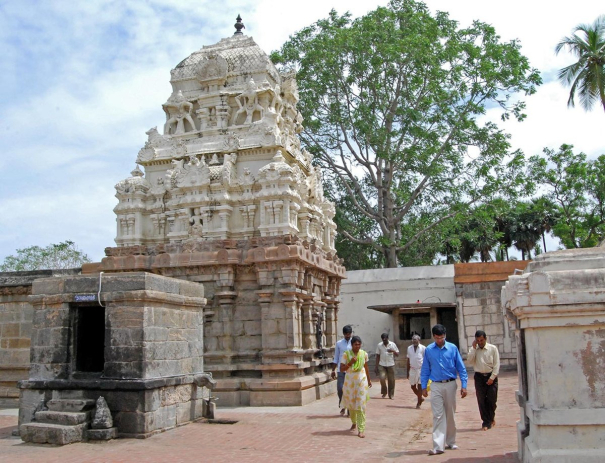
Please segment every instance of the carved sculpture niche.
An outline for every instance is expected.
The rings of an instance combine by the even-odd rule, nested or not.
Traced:
[[[259,102],[258,91],[254,81],[251,77],[246,86],[244,91],[234,99],[239,107],[233,116],[232,124],[237,125],[248,125],[260,120],[263,118],[265,109]]]
[[[162,106],[167,115],[167,120],[164,127],[164,135],[177,135],[197,130],[191,114],[194,105],[185,99],[180,90],[174,95]]]

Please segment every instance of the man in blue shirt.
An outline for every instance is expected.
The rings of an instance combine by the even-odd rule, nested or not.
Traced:
[[[468,375],[458,348],[453,344],[445,341],[446,335],[446,329],[441,323],[432,327],[433,338],[435,342],[427,346],[421,372],[421,378],[422,396],[428,397],[427,385],[430,378],[431,382],[431,405],[433,416],[433,448],[429,451],[429,455],[443,454],[446,447],[454,450],[458,448],[456,444],[456,427],[455,423],[456,393],[457,387],[456,378],[459,374],[461,382],[461,398],[466,397]]]
[[[336,371],[337,373],[337,392],[339,400],[339,408],[342,398],[344,381],[346,373],[340,371],[340,365],[342,356],[346,350],[351,350],[351,337],[353,331],[351,325],[345,325],[343,328],[343,334],[344,338],[340,340],[336,343],[332,367],[331,377],[336,379]],[[344,417],[345,410],[344,408],[340,410],[340,414]]]

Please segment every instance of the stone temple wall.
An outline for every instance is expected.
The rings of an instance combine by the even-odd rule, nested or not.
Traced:
[[[73,274],[79,273],[79,269],[71,270],[45,270],[25,272],[0,272],[0,398],[5,397],[15,398],[19,396],[19,392],[17,388],[17,382],[27,378],[30,362],[30,351],[33,313],[33,309],[27,297],[31,294],[32,282],[37,278],[49,277],[54,275]]]
[[[217,383],[212,394],[220,398],[220,405],[301,405],[333,392],[335,383],[331,381],[327,372],[337,338],[336,327],[338,314],[340,282],[344,275],[344,268],[322,249],[297,237],[289,235],[239,240],[200,240],[193,243],[178,243],[153,247],[109,248],[100,266],[90,270],[103,272],[146,271],[203,284],[208,303],[203,310],[204,324],[204,369],[212,374]]]

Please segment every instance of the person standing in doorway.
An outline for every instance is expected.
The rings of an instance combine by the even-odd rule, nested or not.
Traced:
[[[432,327],[432,331],[434,342],[426,347],[424,360],[421,370],[421,383],[423,397],[428,397],[427,385],[430,378],[431,382],[431,405],[433,416],[433,448],[427,452],[431,455],[443,454],[446,448],[454,450],[459,448],[456,444],[456,428],[455,419],[457,383],[456,378],[459,374],[461,382],[461,398],[466,397],[468,376],[460,353],[455,345],[446,341],[446,329],[441,323]]]
[[[358,430],[358,437],[365,438],[365,416],[366,404],[369,399],[369,389],[372,385],[369,375],[368,362],[368,354],[361,349],[362,342],[360,336],[353,336],[351,339],[351,349],[344,352],[341,359],[340,370],[346,372],[345,380],[343,388],[343,406],[349,410],[352,423],[350,430]]]
[[[467,361],[474,369],[474,381],[479,410],[482,421],[482,430],[487,431],[496,425],[495,414],[497,406],[498,384],[498,377],[500,366],[500,361],[498,349],[495,345],[487,343],[487,337],[485,331],[479,330],[475,332],[475,338],[468,353]]]
[[[376,363],[375,372],[379,377],[381,385],[381,392],[382,398],[385,398],[388,392],[389,399],[394,399],[395,381],[395,357],[398,357],[399,351],[395,343],[389,341],[388,333],[382,333],[381,337],[382,341],[378,344],[376,352]]]
[[[351,349],[351,339],[353,331],[351,325],[345,325],[343,328],[343,338],[336,343],[332,367],[331,377],[337,380],[337,393],[339,401],[339,409],[341,405],[343,391],[343,386],[346,372],[340,370],[340,360],[344,352]],[[344,416],[345,412],[345,408],[340,408],[340,415]]]
[[[407,373],[407,378],[410,382],[411,388],[417,397],[417,403],[416,408],[419,409],[424,400],[422,393],[420,374],[424,358],[426,347],[420,344],[420,336],[415,334],[412,338],[412,343],[407,350],[407,363],[406,367]]]

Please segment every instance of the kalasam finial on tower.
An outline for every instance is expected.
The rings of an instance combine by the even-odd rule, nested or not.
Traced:
[[[235,31],[234,35],[242,35],[244,34],[240,31],[243,29],[245,29],[245,25],[242,23],[242,19],[239,13],[236,19],[236,23],[234,26],[236,29],[236,33]]]

